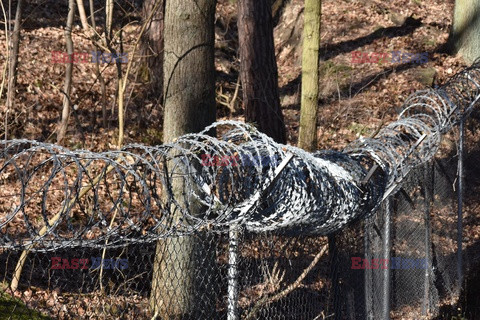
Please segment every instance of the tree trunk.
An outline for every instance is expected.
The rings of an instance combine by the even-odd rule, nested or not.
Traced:
[[[79,16],[81,21],[82,27],[87,34],[90,35],[92,32],[92,30],[90,30],[88,22],[87,17],[84,6],[83,0],[76,0],[79,13]]]
[[[75,0],[69,0],[69,10],[67,20],[67,24],[65,30],[65,36],[66,40],[67,52],[69,56],[69,60],[67,66],[65,77],[64,89],[63,94],[63,106],[62,115],[57,137],[57,143],[63,146],[67,130],[70,112],[71,98],[70,100],[71,87],[72,83],[73,63],[74,59],[73,55],[74,51],[73,43],[71,35],[74,17],[75,15]]]
[[[107,44],[111,41],[112,37],[113,17],[114,1],[112,0],[105,0],[105,39]]]
[[[455,5],[453,27],[449,39],[449,48],[451,52],[461,54],[468,63],[472,63],[476,58],[480,57],[480,0],[456,0]]]
[[[101,93],[102,99],[101,98],[102,112],[102,119],[103,127],[107,129],[107,111],[106,106],[107,108],[106,86],[104,78],[100,70],[100,63],[99,59],[95,59],[95,70],[96,76],[99,80],[101,89]],[[90,11],[90,15],[92,30],[96,30],[95,13],[94,4],[94,0],[89,0]],[[95,45],[95,52],[98,52],[100,48],[97,43],[99,39],[98,35],[94,32],[92,32],[92,40]],[[94,121],[95,123],[95,118]]]
[[[163,91],[163,54],[164,38],[163,34],[164,30],[164,10],[165,0],[145,0],[143,6],[142,13],[144,22],[149,23],[142,38],[140,53],[143,59],[141,70],[142,79],[147,82],[147,89],[149,94],[153,94],[157,98],[161,99]],[[152,17],[151,21],[146,21],[152,12],[152,10],[156,10]]]
[[[268,135],[281,144],[286,142],[285,126],[280,106],[278,87],[278,74],[274,46],[271,7],[271,0],[238,0],[238,23],[240,63],[240,73],[242,84],[246,121],[256,123],[260,131]]]
[[[305,0],[305,2],[302,62],[302,87],[301,110],[300,124],[298,144],[299,147],[312,152],[316,149],[317,135],[317,129],[316,125],[317,121],[318,92],[319,80],[319,60],[320,38],[321,16],[321,0]]]
[[[214,24],[215,0],[172,0],[167,2],[165,13],[164,45],[165,49],[164,60],[164,104],[165,108],[164,129],[164,142],[170,142],[177,137],[184,134],[203,130],[205,126],[214,122],[216,115],[215,92],[214,39]]]
[[[216,110],[215,99],[214,35],[215,0],[172,0],[166,2],[165,13],[164,46],[164,104],[165,108],[164,123],[164,143],[171,142],[178,136],[188,133],[197,132],[215,121]],[[212,318],[215,311],[214,269],[215,261],[215,249],[208,250],[208,245],[214,244],[212,236],[198,233],[190,236],[172,237],[158,241],[154,266],[150,303],[153,313],[161,319],[187,319]],[[187,199],[191,213],[202,210],[200,204],[188,198],[191,192],[185,189],[186,182],[179,178],[172,182],[172,191],[177,198]],[[179,205],[169,207],[173,223],[180,218]]]
[[[15,21],[13,33],[11,39],[11,51],[9,57],[8,81],[7,96],[6,104],[5,127],[5,139],[8,139],[8,117],[10,110],[12,110],[14,106],[15,95],[17,79],[17,69],[19,48],[20,38],[20,29],[23,6],[23,0],[18,0],[17,7],[15,17]]]

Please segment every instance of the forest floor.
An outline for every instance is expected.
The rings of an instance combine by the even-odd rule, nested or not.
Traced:
[[[340,149],[361,136],[369,136],[384,124],[394,120],[403,102],[414,91],[439,85],[467,65],[461,58],[443,52],[452,22],[454,0],[402,0],[392,1],[370,0],[322,0],[322,13],[319,119],[318,124],[318,149]],[[24,138],[55,143],[55,131],[60,117],[63,97],[62,91],[66,64],[52,62],[52,51],[65,52],[64,26],[67,14],[67,4],[52,0],[30,1],[25,11],[26,16],[20,49],[16,105],[14,110],[9,110],[8,123],[9,138]],[[102,126],[102,114],[100,85],[95,79],[95,63],[78,63],[74,68],[72,99],[75,106],[70,119],[66,142],[67,148],[100,151],[114,149],[118,134],[116,102],[116,67],[112,64],[101,64],[106,82],[107,112],[107,127]],[[275,38],[281,100],[289,144],[296,145],[298,135],[300,112],[301,39],[303,20],[303,0],[291,0],[276,16]],[[232,101],[237,83],[239,62],[237,55],[236,6],[233,0],[218,0],[216,21],[217,119],[244,119],[240,92],[236,100]],[[141,90],[147,80],[143,79],[138,67],[139,56],[129,56],[135,63],[127,88],[126,143],[138,142],[152,145],[162,143],[162,123],[163,109],[153,94],[146,94]],[[124,52],[129,52],[136,40],[139,29],[139,8],[131,4],[131,9],[119,14],[117,23],[125,25],[123,34]],[[469,196],[473,210],[467,206],[465,234],[469,244],[478,242],[480,234],[478,203],[473,202],[474,196]],[[90,53],[96,49],[86,36],[77,19],[74,30],[75,51]],[[364,53],[386,53],[388,57],[383,63],[352,63],[352,54],[355,50]],[[427,53],[427,63],[405,62],[392,62],[392,51],[407,53]],[[6,48],[4,31],[0,29],[0,65],[4,66]],[[467,146],[473,150],[479,137],[470,139]],[[5,119],[6,109],[0,106],[0,118]],[[220,103],[229,100],[230,108]],[[476,160],[471,158],[469,163],[472,168]],[[5,126],[2,120],[0,131],[4,132]],[[453,148],[451,136],[447,142]],[[470,131],[478,129],[475,124]],[[122,64],[123,72],[127,66]]]

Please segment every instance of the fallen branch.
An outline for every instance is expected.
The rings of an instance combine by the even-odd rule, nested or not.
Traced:
[[[327,250],[329,244],[325,244],[320,251],[314,258],[310,264],[295,281],[282,291],[272,296],[267,296],[258,301],[244,319],[245,320],[253,319],[256,314],[259,310],[262,307],[279,300],[285,297],[291,292],[300,286],[302,282],[308,274],[314,267]]]
[[[240,77],[238,77],[233,97],[230,99],[227,95],[223,94],[222,86],[221,88],[220,86],[220,92],[217,92],[217,97],[225,99],[223,100],[217,99],[217,102],[222,105],[226,106],[230,111],[230,113],[234,113],[235,111],[235,103],[238,97],[239,90],[240,84]]]

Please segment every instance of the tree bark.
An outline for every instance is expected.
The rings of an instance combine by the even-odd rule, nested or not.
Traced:
[[[57,137],[57,143],[63,146],[67,130],[70,113],[71,101],[70,97],[72,82],[72,78],[74,58],[73,54],[74,50],[73,43],[71,35],[75,13],[75,0],[69,0],[69,10],[67,20],[67,24],[65,30],[65,34],[67,50],[69,57],[65,76],[63,104],[62,115]]]
[[[316,149],[317,135],[317,114],[318,98],[319,76],[319,59],[320,39],[321,17],[321,0],[305,0],[305,2],[302,62],[302,86],[301,109],[300,124],[298,144],[299,147],[312,152]]]
[[[15,17],[15,21],[14,28],[11,40],[11,51],[9,57],[8,81],[7,96],[6,105],[5,128],[5,139],[8,139],[8,117],[10,110],[12,110],[14,106],[15,95],[17,79],[17,69],[19,48],[20,38],[20,28],[23,6],[23,0],[18,0],[17,7]]]
[[[142,38],[140,53],[143,58],[142,77],[148,81],[147,86],[148,93],[153,95],[157,98],[161,99],[163,92],[163,54],[164,38],[163,34],[164,30],[164,10],[165,0],[145,0],[144,2],[142,11],[144,22],[148,23],[148,26]],[[146,20],[152,12],[152,10],[156,10],[150,22]]]
[[[456,0],[455,3],[453,27],[449,37],[448,46],[451,52],[460,54],[469,63],[471,63],[480,56],[480,0]]]
[[[188,133],[197,132],[215,121],[216,110],[215,99],[214,35],[215,0],[172,0],[166,2],[165,13],[164,46],[164,87],[163,96],[165,109],[164,122],[164,143],[171,142],[178,136]],[[150,303],[153,314],[162,319],[188,319],[211,318],[215,311],[214,269],[215,261],[215,251],[207,248],[214,243],[212,236],[199,233],[190,236],[172,237],[158,241],[154,266]],[[172,182],[172,192],[179,198],[185,198],[191,212],[203,210],[200,204],[189,198],[190,191],[185,189],[185,182],[180,178]],[[170,209],[169,214],[174,224],[181,216],[179,204],[166,206]]]
[[[245,118],[247,122],[256,123],[260,131],[268,135],[278,142],[286,143],[285,125],[280,106],[278,87],[278,74],[274,47],[272,15],[271,10],[271,0],[238,0],[238,22],[240,65],[240,71],[243,93],[243,101],[245,109]]]

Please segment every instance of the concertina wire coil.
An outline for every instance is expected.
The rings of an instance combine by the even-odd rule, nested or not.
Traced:
[[[478,61],[454,76],[442,86],[416,92],[408,97],[397,120],[384,127],[372,138],[361,138],[348,145],[343,151],[319,151],[310,153],[292,146],[279,144],[249,125],[233,121],[218,121],[199,133],[183,135],[172,143],[155,146],[132,144],[115,151],[93,152],[86,150],[70,150],[57,145],[28,140],[9,140],[1,142],[0,175],[0,247],[44,251],[73,246],[112,247],[133,243],[144,242],[206,230],[220,232],[239,227],[254,232],[274,231],[287,234],[326,235],[341,229],[350,222],[372,213],[388,195],[392,194],[411,169],[430,160],[439,149],[442,136],[469,115],[480,97],[480,65]],[[210,135],[214,130],[224,133],[218,139]]]

